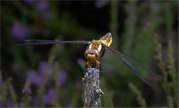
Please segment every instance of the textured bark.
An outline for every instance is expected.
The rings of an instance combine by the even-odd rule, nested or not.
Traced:
[[[101,106],[101,101],[100,97],[104,94],[100,88],[99,85],[100,83],[99,78],[100,70],[99,70],[95,68],[89,68],[86,72],[84,76],[84,78],[82,78],[83,86],[84,86],[83,99],[84,103],[84,107],[91,108],[97,107],[100,108]]]

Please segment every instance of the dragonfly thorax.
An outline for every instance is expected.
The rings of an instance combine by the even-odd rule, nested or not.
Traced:
[[[97,59],[101,58],[104,53],[104,49],[105,49],[103,45],[97,41],[93,41],[93,42],[90,43],[92,44],[89,44],[85,52],[85,56],[88,61],[88,58],[92,59],[90,58],[93,57],[95,58],[93,59]]]

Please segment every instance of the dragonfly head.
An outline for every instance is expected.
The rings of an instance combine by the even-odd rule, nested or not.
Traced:
[[[98,40],[92,40],[91,43],[94,42],[98,42]]]
[[[99,56],[99,52],[95,49],[87,49],[85,52],[85,56],[87,60],[96,60]]]

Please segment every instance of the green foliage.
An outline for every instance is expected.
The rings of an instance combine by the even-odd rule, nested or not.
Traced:
[[[133,92],[137,95],[137,101],[140,106],[144,108],[146,108],[147,104],[146,106],[146,102],[142,96],[142,94],[140,90],[137,90],[139,89],[135,87],[137,86],[133,85],[133,83],[129,83],[129,86]]]

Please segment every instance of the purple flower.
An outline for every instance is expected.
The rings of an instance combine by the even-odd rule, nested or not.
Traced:
[[[27,80],[28,80],[30,84],[36,84],[34,85],[38,86],[42,85],[43,81],[42,77],[39,76],[41,75],[39,75],[34,71],[29,71],[27,75]]]
[[[12,26],[12,35],[18,40],[22,40],[27,37],[28,37],[30,33],[28,27],[27,27],[23,25],[18,22],[15,22]]]
[[[49,1],[45,0],[40,1],[37,5],[37,8],[39,12],[46,12],[49,8]]]
[[[6,106],[2,103],[0,103],[0,107],[2,107],[2,108]]]
[[[59,85],[64,86],[66,82],[68,75],[65,71],[60,71],[59,73],[59,77],[58,81]]]
[[[44,61],[43,61],[39,63],[38,70],[42,77],[43,76],[44,78],[45,75],[53,72],[54,66],[52,65],[48,66],[48,62]]]
[[[15,107],[13,100],[11,98],[6,102],[8,102],[7,107]]]
[[[46,105],[50,105],[55,98],[56,94],[54,90],[52,89],[48,90],[48,93],[44,95],[44,99],[43,97],[44,102]]]
[[[38,67],[38,71],[44,73],[44,71],[46,71],[48,64],[48,62],[47,61],[44,61],[40,62]]]
[[[27,75],[27,79],[31,85],[32,84],[33,84],[39,87],[41,84],[42,86],[43,81],[46,80],[51,80],[52,78],[52,73],[54,69],[54,65],[52,63],[49,67],[48,62],[44,61],[43,61],[39,63],[38,71],[29,71]]]

